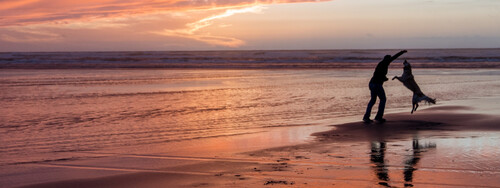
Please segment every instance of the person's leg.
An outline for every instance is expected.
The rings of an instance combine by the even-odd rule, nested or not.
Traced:
[[[377,96],[377,92],[376,94],[375,89],[373,85],[374,84],[370,84],[369,86],[371,97],[371,98],[367,106],[367,108],[365,114],[363,118],[363,120],[369,120],[371,113],[372,108],[376,102]]]
[[[378,85],[376,90],[377,96],[378,96],[380,100],[377,115],[375,117],[376,120],[383,120],[383,118],[385,107],[386,101],[386,97],[384,89],[382,85]]]

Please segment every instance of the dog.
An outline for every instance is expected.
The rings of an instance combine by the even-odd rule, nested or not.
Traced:
[[[394,76],[391,80],[397,79],[403,83],[403,85],[413,92],[412,103],[412,109],[411,113],[412,115],[414,111],[416,111],[419,106],[418,102],[424,101],[430,104],[435,104],[437,99],[433,99],[425,95],[421,90],[416,82],[412,73],[412,69],[410,63],[409,63],[405,60],[403,63],[404,67],[402,76],[398,77],[399,76]]]

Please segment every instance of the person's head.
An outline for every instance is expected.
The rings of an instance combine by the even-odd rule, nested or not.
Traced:
[[[392,56],[390,55],[385,55],[384,58],[384,60],[390,60]]]

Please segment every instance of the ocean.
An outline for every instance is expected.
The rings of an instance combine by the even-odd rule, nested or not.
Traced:
[[[334,124],[344,117],[362,117],[369,98],[368,82],[375,66],[385,54],[395,54],[398,50],[309,50],[305,51],[222,51],[200,52],[58,52],[0,53],[0,166],[6,166],[80,158],[88,151],[103,152],[112,148],[146,146],[153,144],[165,144],[188,140],[249,134],[275,127],[308,126]],[[394,62],[388,74],[389,78],[402,73],[402,62],[405,58],[413,65],[415,78],[424,93],[438,101],[438,105],[443,102],[477,97],[498,96],[500,88],[500,49],[445,49],[441,50],[412,50]],[[385,84],[388,101],[387,112],[411,111],[411,93],[399,81],[390,81]]]
[[[206,51],[132,52],[22,52],[0,53],[0,68],[25,68],[48,69],[89,68],[97,69],[102,68],[198,68],[205,69],[209,68],[218,69],[269,69],[292,68],[370,68],[386,54],[395,54],[399,50],[294,50],[282,51],[276,50],[274,51]],[[437,68],[500,68],[500,49],[415,49],[404,55],[401,59],[407,59],[414,67]]]

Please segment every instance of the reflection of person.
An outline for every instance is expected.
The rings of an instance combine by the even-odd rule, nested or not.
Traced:
[[[389,175],[388,166],[385,162],[386,153],[387,145],[385,141],[372,141],[371,144],[370,161],[373,165],[373,169],[378,180],[380,180],[378,184],[383,186],[390,187],[389,182],[390,180]],[[404,176],[404,187],[413,187],[413,179],[414,173],[417,169],[416,166],[420,160],[423,152],[430,148],[434,148],[437,146],[433,143],[425,144],[420,144],[418,139],[415,138],[412,142],[412,155],[409,155],[409,158],[405,162],[403,174]]]
[[[403,50],[393,56],[387,55],[384,58],[376,67],[372,77],[369,83],[369,87],[371,96],[371,98],[368,104],[363,120],[364,122],[369,123],[373,121],[370,118],[372,108],[376,101],[377,97],[380,99],[377,115],[376,114],[375,119],[379,122],[385,122],[385,119],[383,118],[386,100],[385,92],[383,87],[383,83],[389,79],[386,77],[390,63],[396,59],[403,54],[407,52],[406,50]]]
[[[388,170],[385,164],[385,158],[386,142],[382,141],[383,142],[373,142],[371,143],[371,147],[370,160],[375,166],[373,167],[377,177],[382,182],[379,182],[379,185],[383,185],[389,187],[390,187],[388,183],[387,183],[390,179],[389,180]]]

